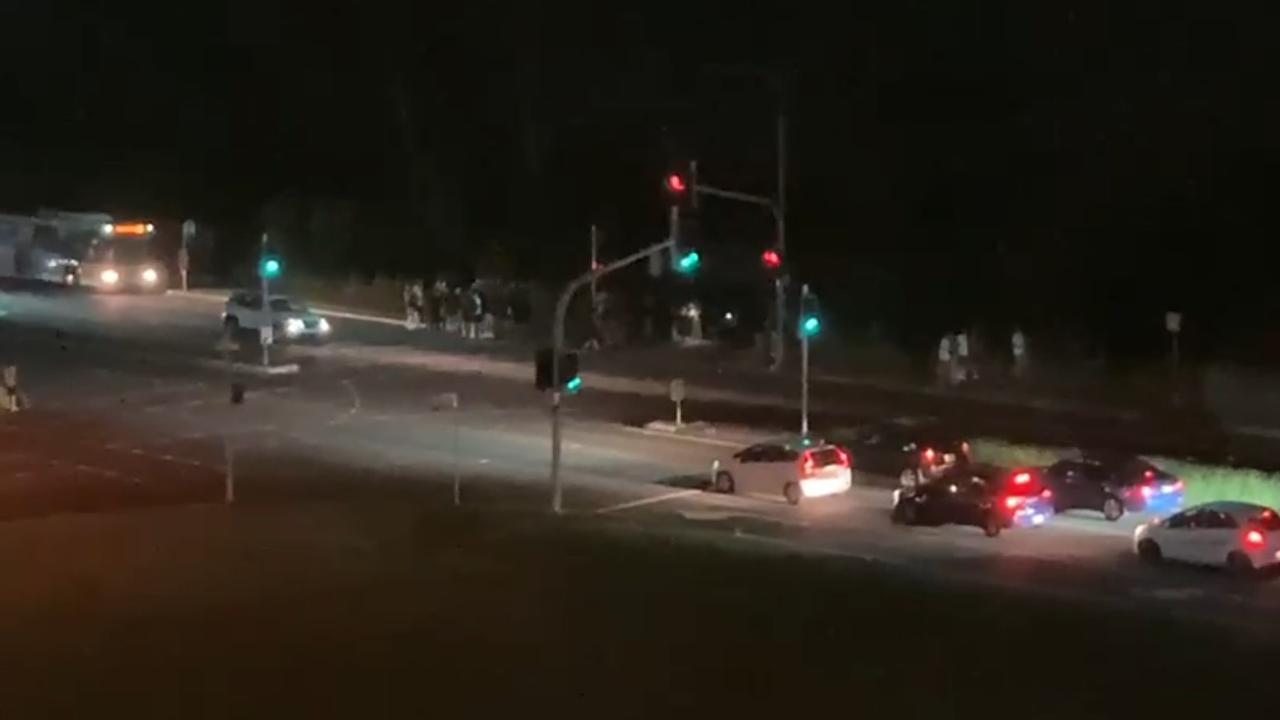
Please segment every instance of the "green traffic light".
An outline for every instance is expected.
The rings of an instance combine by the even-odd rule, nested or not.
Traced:
[[[678,268],[680,272],[691,272],[696,269],[700,262],[700,254],[696,251],[690,251],[681,258],[678,263]]]
[[[278,276],[281,272],[282,268],[281,262],[275,258],[268,258],[263,260],[260,267],[261,273],[264,277],[271,278]]]
[[[820,320],[815,316],[809,316],[803,319],[801,328],[805,335],[816,335],[820,329]]]
[[[574,393],[578,391],[582,386],[583,382],[580,376],[575,376],[566,383],[565,388],[567,392]]]

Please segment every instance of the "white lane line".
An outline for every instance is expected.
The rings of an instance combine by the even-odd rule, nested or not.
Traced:
[[[606,514],[634,508],[662,502],[688,496],[702,493],[704,491],[697,489],[686,489],[646,498],[621,503],[594,510],[595,514]]]

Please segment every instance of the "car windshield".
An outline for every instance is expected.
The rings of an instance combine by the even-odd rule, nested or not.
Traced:
[[[287,298],[272,298],[270,302],[271,310],[277,312],[305,312],[306,308],[303,304],[291,301]]]

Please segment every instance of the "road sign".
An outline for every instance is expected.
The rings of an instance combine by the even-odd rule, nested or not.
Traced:
[[[273,344],[274,338],[273,327],[269,325],[259,328],[259,336],[260,344],[265,347]]]
[[[1182,313],[1170,311],[1165,314],[1165,323],[1166,329],[1169,333],[1176,334],[1180,332],[1182,320]]]
[[[669,391],[670,399],[674,402],[682,402],[686,396],[686,386],[683,379],[674,379],[670,381]]]

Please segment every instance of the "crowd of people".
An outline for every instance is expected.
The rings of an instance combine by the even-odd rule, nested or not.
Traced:
[[[406,327],[411,330],[425,328],[447,331],[456,331],[466,338],[472,339],[493,338],[493,316],[489,313],[485,296],[477,284],[473,284],[465,290],[459,287],[451,288],[442,280],[435,282],[428,293],[423,280],[407,282],[403,288],[403,298]]]
[[[974,359],[969,334],[963,331],[945,334],[939,341],[936,366],[937,384],[942,387],[953,387],[964,383],[978,381],[980,376],[979,365]],[[1026,377],[1029,367],[1029,358],[1026,338],[1020,328],[1015,328],[1010,336],[1009,345],[1012,361],[1009,372],[1014,380],[1020,380]]]

